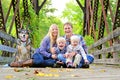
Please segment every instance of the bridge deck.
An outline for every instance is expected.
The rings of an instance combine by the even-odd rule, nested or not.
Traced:
[[[2,68],[1,66],[0,71],[0,76],[1,80],[8,80],[6,79],[13,80],[74,80],[72,79],[77,80],[119,80],[120,76],[120,67],[116,66],[106,65],[98,65],[92,64],[89,69],[75,69],[59,68]],[[34,74],[36,73],[38,72],[38,74]]]

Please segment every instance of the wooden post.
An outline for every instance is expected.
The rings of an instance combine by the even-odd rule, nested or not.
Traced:
[[[102,55],[102,59],[106,59],[106,53],[103,53]],[[102,43],[102,49],[106,48],[104,43],[103,45]]]

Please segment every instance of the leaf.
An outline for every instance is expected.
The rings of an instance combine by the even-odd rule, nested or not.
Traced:
[[[16,72],[20,72],[25,70],[22,69],[14,68],[15,73]]]
[[[43,77],[46,75],[44,73],[40,72],[39,73],[35,75]]]
[[[13,78],[13,75],[9,75],[5,76],[6,79],[10,79]]]
[[[70,75],[73,77],[80,77],[80,75]]]
[[[100,70],[100,72],[106,72],[106,70],[102,69],[104,70]]]
[[[59,77],[61,75],[57,74],[54,74],[54,77]]]
[[[34,74],[38,74],[40,72],[38,70],[34,70]]]
[[[50,72],[58,72],[58,70],[56,69],[50,69]]]

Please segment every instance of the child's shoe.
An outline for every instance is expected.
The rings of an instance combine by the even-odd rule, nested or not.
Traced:
[[[73,64],[72,68],[73,67],[74,68],[78,68],[78,65],[77,64]]]
[[[74,65],[70,62],[67,63],[67,68],[72,68],[73,66]]]
[[[87,63],[85,64],[84,65],[83,63],[82,68],[89,68],[89,64]]]

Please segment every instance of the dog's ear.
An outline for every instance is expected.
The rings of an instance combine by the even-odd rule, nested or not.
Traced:
[[[28,34],[31,33],[31,30],[27,30]]]

